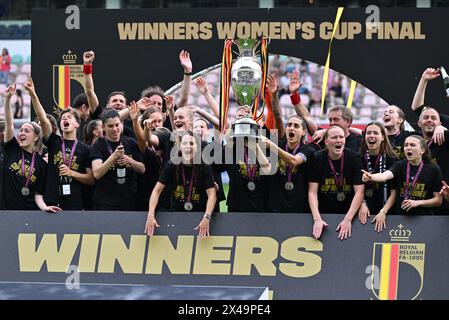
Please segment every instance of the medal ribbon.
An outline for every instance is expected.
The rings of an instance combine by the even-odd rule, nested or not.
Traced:
[[[335,184],[336,184],[338,190],[340,191],[340,188],[342,188],[341,192],[345,192],[343,190],[344,179],[343,175],[344,167],[344,154],[343,152],[340,162],[340,172],[338,176],[337,173],[330,157],[328,153],[328,162],[330,166],[332,174],[333,174]]]
[[[192,191],[193,189],[194,180],[195,166],[193,166],[192,169],[192,171],[189,183],[189,189],[186,201],[189,202],[191,202]],[[184,189],[185,191],[187,184],[186,177],[184,167],[185,166],[181,165],[181,171],[183,183]]]
[[[249,165],[248,156],[248,150],[246,147],[244,150],[244,160],[246,167],[247,172],[249,180],[252,182],[254,182],[255,177],[257,168],[257,164],[251,165]]]
[[[71,149],[71,150],[68,162],[66,160],[66,151],[64,139],[62,139],[61,150],[62,150],[63,158],[63,163],[70,169],[72,164],[73,158],[78,142],[78,140],[76,139]]]
[[[412,186],[410,192],[409,192],[410,172],[410,163],[411,162],[407,161],[406,174],[405,188],[404,195],[404,200],[408,199],[411,195],[411,193],[413,190],[418,180],[420,174],[422,170],[424,162],[422,161],[421,161],[412,183]]]
[[[21,158],[21,172],[22,176],[26,177],[26,181],[24,187],[28,187],[29,184],[31,180],[32,175],[34,171],[35,163],[35,158],[36,152],[33,152],[32,154],[32,158],[29,171],[28,176],[26,176],[25,167],[25,158],[23,150],[22,149]]]
[[[292,168],[293,170],[292,166],[291,166],[286,163],[287,175],[287,181],[290,182],[291,182]],[[293,151],[292,155],[296,155],[296,153],[299,148],[301,144],[300,142],[295,148]],[[288,142],[285,147],[285,151],[288,152]]]

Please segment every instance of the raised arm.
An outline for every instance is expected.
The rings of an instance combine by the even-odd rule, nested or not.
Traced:
[[[173,96],[168,95],[164,97],[164,99],[167,109],[170,121],[172,128],[175,128],[174,123],[174,100]]]
[[[219,122],[218,118],[217,118],[211,114],[209,112],[205,111],[199,107],[195,106],[191,106],[192,110],[204,118],[209,122],[210,122],[217,130],[219,126]]]
[[[411,107],[412,111],[417,109],[424,104],[425,97],[425,93],[428,81],[436,78],[440,75],[439,73],[439,69],[427,68],[423,73],[419,82],[416,90],[415,93]]]
[[[308,130],[309,134],[312,135],[317,131],[318,127],[312,119],[308,110],[306,106],[302,104],[300,98],[298,90],[303,85],[299,79],[299,70],[295,70],[291,73],[289,86],[290,96],[293,105],[298,116],[302,117],[306,123]]]
[[[11,108],[11,98],[12,96],[15,92],[16,88],[16,84],[11,84],[6,88],[5,97],[5,105],[4,109],[5,115],[5,127],[6,125],[5,132],[4,141],[9,142],[14,136],[14,129],[13,114]]]
[[[151,124],[150,119],[148,119],[144,121],[144,137],[146,144],[147,142],[149,147],[150,146],[158,147],[159,145],[159,139],[156,135],[152,134],[151,128]]]
[[[42,129],[43,135],[43,136],[46,140],[50,135],[52,131],[51,124],[46,115],[46,113],[38,98],[32,78],[30,76],[28,81],[24,84],[25,89],[28,93],[30,95],[32,104],[36,114],[38,120]]]
[[[190,59],[190,56],[188,51],[182,50],[179,55],[179,57],[180,63],[183,69],[184,75],[182,83],[181,91],[181,95],[177,103],[177,107],[179,108],[184,106],[188,103],[188,99],[190,94],[191,79],[192,71],[192,63]]]
[[[269,75],[267,78],[266,86],[271,95],[272,112],[274,117],[276,127],[278,131],[278,136],[279,138],[283,138],[285,134],[285,126],[282,117],[279,100],[278,93],[278,88],[279,86],[277,81],[274,75]]]
[[[271,140],[264,136],[260,136],[263,143],[273,152],[274,152],[289,165],[294,166],[298,166],[306,162],[307,160],[304,154],[300,153],[293,155],[287,152],[272,142]]]
[[[139,123],[139,108],[136,102],[132,101],[130,105],[129,111],[130,113],[130,117],[132,121],[133,129],[137,139],[137,144],[140,152],[143,153],[145,150],[146,146],[146,142],[144,136],[144,132]]]
[[[205,98],[210,108],[217,118],[219,118],[219,105],[217,102],[210,93],[208,87],[208,85],[205,79],[201,77],[199,77],[195,80],[195,84],[201,93]],[[229,123],[228,126],[229,128]]]
[[[93,114],[96,110],[99,105],[99,101],[97,96],[94,90],[94,85],[92,71],[93,62],[95,55],[93,51],[88,51],[83,54],[84,67],[83,72],[84,72],[85,88],[85,92],[87,97],[90,113]]]

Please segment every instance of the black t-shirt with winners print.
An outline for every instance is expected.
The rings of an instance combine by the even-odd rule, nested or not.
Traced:
[[[95,208],[102,207],[109,207],[118,210],[134,210],[136,206],[136,195],[137,189],[138,173],[133,170],[129,164],[126,168],[126,178],[124,184],[118,184],[117,177],[116,166],[114,163],[105,175],[98,180],[95,186],[93,200]],[[115,142],[108,141],[104,138],[98,139],[92,147],[91,157],[90,155],[91,162],[97,159],[101,159],[104,163],[116,149],[120,143],[124,146],[124,154],[139,162],[143,162],[142,156],[138,148],[135,140],[126,136],[122,136],[120,142]],[[108,143],[110,146],[110,151],[108,148]]]
[[[232,149],[227,146],[223,147],[223,164],[221,168],[227,171],[229,178],[229,187],[227,199],[228,212],[266,212],[267,208],[268,192],[268,180],[266,175],[261,174],[258,162],[254,163],[255,156],[254,152],[249,151],[249,164],[248,169],[245,163],[243,154],[237,157],[235,143]],[[248,185],[251,181],[247,172],[255,165],[256,166],[254,178],[255,189],[253,191],[249,190]]]
[[[426,200],[434,197],[433,193],[441,190],[442,173],[439,167],[433,164],[429,164],[425,163],[415,185],[411,191],[410,200]],[[395,178],[395,189],[398,190],[398,197],[396,203],[395,210],[391,210],[391,214],[400,214],[398,213],[409,215],[432,215],[437,208],[432,208],[418,207],[406,212],[401,210],[401,204],[404,199],[406,176],[407,160],[402,160],[395,163],[390,169]],[[413,180],[418,170],[419,166],[410,165],[410,175],[409,188],[412,188]]]
[[[8,210],[39,210],[34,200],[35,194],[43,194],[45,185],[46,169],[46,164],[42,157],[36,153],[35,158],[35,164],[28,188],[30,192],[27,196],[22,195],[21,190],[25,186],[26,180],[30,172],[30,168],[32,160],[32,154],[20,148],[15,136],[9,141],[4,144],[5,150],[3,168],[3,192],[4,208]],[[22,150],[25,161],[25,175],[22,174]]]
[[[381,210],[385,202],[390,195],[392,189],[394,189],[395,179],[391,179],[385,183],[369,182],[365,183],[365,193],[364,198],[370,211],[370,214],[375,215]],[[387,156],[385,162],[383,155],[379,160],[376,166],[377,155],[370,155],[368,159],[371,163],[372,173],[384,172],[389,169],[392,165],[398,161],[398,159]],[[368,165],[366,159],[366,154],[361,156],[362,165],[362,169],[368,171]]]
[[[354,185],[363,185],[361,178],[361,170],[360,155],[346,148],[344,149],[344,166],[343,171],[344,178],[343,187],[338,189],[328,161],[328,149],[318,151],[313,154],[312,159],[308,161],[308,165],[309,174],[308,178],[309,182],[315,182],[319,183],[318,192],[319,209],[320,213],[347,213],[354,197]],[[333,165],[337,173],[340,173],[341,159],[339,160],[332,160]],[[340,192],[344,192],[345,196],[344,201],[337,201],[337,194]]]
[[[307,163],[291,168],[291,181],[295,187],[291,190],[287,190],[285,186],[288,181],[288,171],[285,161],[279,157],[278,161],[276,174],[268,177],[269,188],[268,207],[268,211],[272,212],[303,213],[311,212],[308,205],[308,186],[306,172]],[[300,153],[304,154],[308,161],[310,161],[314,152],[319,150],[319,146],[314,143],[300,146],[296,152],[296,154]],[[278,146],[284,150],[287,143],[287,141],[284,137],[280,142]],[[293,154],[294,149],[288,149],[289,154]]]
[[[68,197],[62,197],[60,194],[60,187],[59,166],[64,164],[62,148],[62,138],[56,134],[52,133],[44,143],[48,150],[48,166],[46,184],[44,198],[47,204],[58,205],[65,210],[80,210],[84,209],[83,192],[84,185],[77,180],[72,178],[71,187],[71,195]],[[81,173],[86,173],[86,168],[91,168],[90,155],[90,147],[78,140],[77,144],[70,167],[71,170]],[[68,140],[64,139],[66,163],[68,164],[73,146],[75,142],[74,140]]]
[[[207,195],[206,190],[210,188],[214,188],[214,184],[213,180],[211,167],[209,165],[203,164],[188,166],[182,164],[176,165],[169,161],[165,164],[158,181],[166,186],[171,186],[172,193],[171,196],[172,210],[177,211],[205,212],[208,198]],[[185,210],[184,206],[188,198],[190,188],[192,189],[190,201],[193,206],[192,210]],[[192,170],[194,170],[193,181],[193,185],[191,188],[190,185],[192,174]],[[185,184],[183,178],[183,172],[184,170]]]

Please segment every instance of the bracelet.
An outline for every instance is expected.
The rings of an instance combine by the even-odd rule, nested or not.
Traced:
[[[93,70],[93,68],[92,64],[84,64],[83,71],[84,74],[87,75],[92,74]]]
[[[301,99],[299,93],[297,92],[294,93],[290,95],[291,102],[293,105],[297,105],[301,103]]]
[[[184,75],[190,76],[194,73],[191,72],[184,72]]]
[[[208,219],[206,220],[211,220],[211,215],[206,213],[203,217],[204,218]]]

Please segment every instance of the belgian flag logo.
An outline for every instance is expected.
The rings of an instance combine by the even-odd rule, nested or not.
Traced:
[[[85,88],[85,84],[83,70],[83,65],[76,65],[77,55],[70,50],[62,56],[64,65],[53,65],[53,100],[58,109],[63,109],[70,106],[72,97],[76,96],[78,94],[83,92]]]
[[[399,225],[397,229],[390,230],[390,235],[392,243],[374,243],[372,268],[371,277],[372,291],[377,299],[382,300],[413,300],[417,299],[422,290],[424,283],[424,272],[425,244],[421,243],[408,243],[411,234],[410,230],[403,229],[403,225]]]

